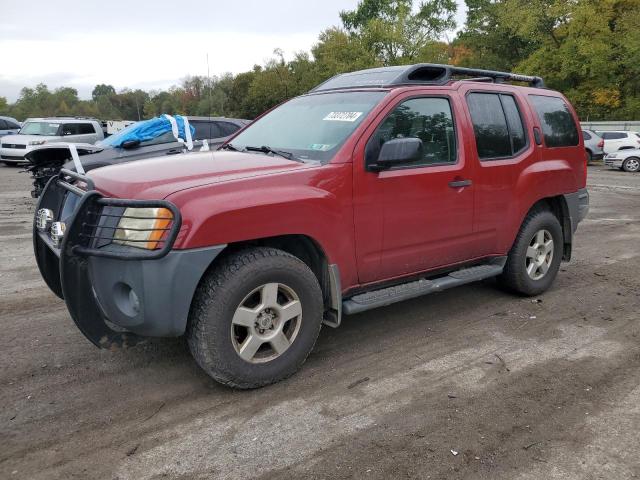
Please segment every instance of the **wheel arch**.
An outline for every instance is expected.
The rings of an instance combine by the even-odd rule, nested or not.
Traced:
[[[544,210],[551,211],[556,217],[561,225],[563,236],[563,260],[567,261],[571,260],[573,232],[572,214],[567,200],[565,195],[556,195],[558,196],[547,197],[540,199],[533,204],[525,214],[521,223],[522,224],[529,214],[536,210]]]
[[[279,249],[288,253],[299,259],[307,265],[317,278],[323,295],[323,301],[327,318],[325,323],[331,326],[336,326],[340,323],[341,303],[341,290],[338,266],[329,264],[329,258],[321,245],[316,239],[304,234],[287,234],[228,243],[222,253],[212,261],[200,280],[212,269],[226,257],[249,247],[269,247]]]

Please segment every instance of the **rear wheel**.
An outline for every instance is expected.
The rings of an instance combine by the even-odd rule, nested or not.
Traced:
[[[560,224],[556,216],[548,210],[539,209],[530,212],[523,223],[509,255],[503,273],[499,279],[502,285],[518,293],[525,295],[537,295],[547,290],[555,278],[560,265],[563,249],[563,236]]]
[[[640,169],[640,158],[634,157],[629,157],[623,162],[622,169],[627,172],[638,172]]]
[[[270,248],[251,248],[228,256],[204,278],[196,293],[190,314],[187,336],[190,349],[197,363],[214,379],[224,384],[239,388],[254,388],[277,382],[295,373],[303,363],[312,349],[318,336],[322,321],[323,305],[321,289],[313,272],[299,259],[283,251]]]

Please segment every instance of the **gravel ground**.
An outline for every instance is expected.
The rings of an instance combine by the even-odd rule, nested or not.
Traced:
[[[537,299],[524,299],[500,292],[490,280],[346,318],[339,330],[324,328],[315,349],[300,373],[285,382],[260,390],[239,392],[220,387],[195,366],[182,339],[156,340],[133,349],[113,352],[97,350],[78,332],[61,301],[48,291],[37,271],[31,251],[31,220],[34,202],[28,197],[28,177],[14,168],[0,168],[0,479],[313,478],[627,479],[640,476],[640,302],[637,291],[640,285],[640,176],[590,167],[591,213],[578,230],[572,262],[564,264],[552,289]]]

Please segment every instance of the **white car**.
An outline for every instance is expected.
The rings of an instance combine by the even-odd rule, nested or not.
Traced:
[[[606,154],[625,149],[636,149],[640,148],[640,133],[632,131],[599,131],[595,132],[604,140],[604,145],[603,149]]]
[[[85,143],[92,144],[105,138],[100,122],[93,119],[52,117],[48,118],[28,119],[17,134],[4,136],[0,140],[0,161],[8,165],[16,165],[26,162],[25,155],[34,148],[39,145],[62,142],[69,143]]]
[[[605,165],[614,168],[618,168],[628,172],[636,172],[640,171],[640,147],[635,149],[625,149],[607,154],[604,158]]]

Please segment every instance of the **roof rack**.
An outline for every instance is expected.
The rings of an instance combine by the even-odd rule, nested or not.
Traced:
[[[405,85],[444,85],[461,77],[473,77],[468,79],[472,81],[500,83],[511,81],[526,83],[535,88],[544,88],[544,82],[541,77],[524,75],[506,72],[468,68],[437,64],[415,64],[417,65],[382,67],[336,75],[311,90],[313,92],[351,88],[374,87],[382,88]]]

